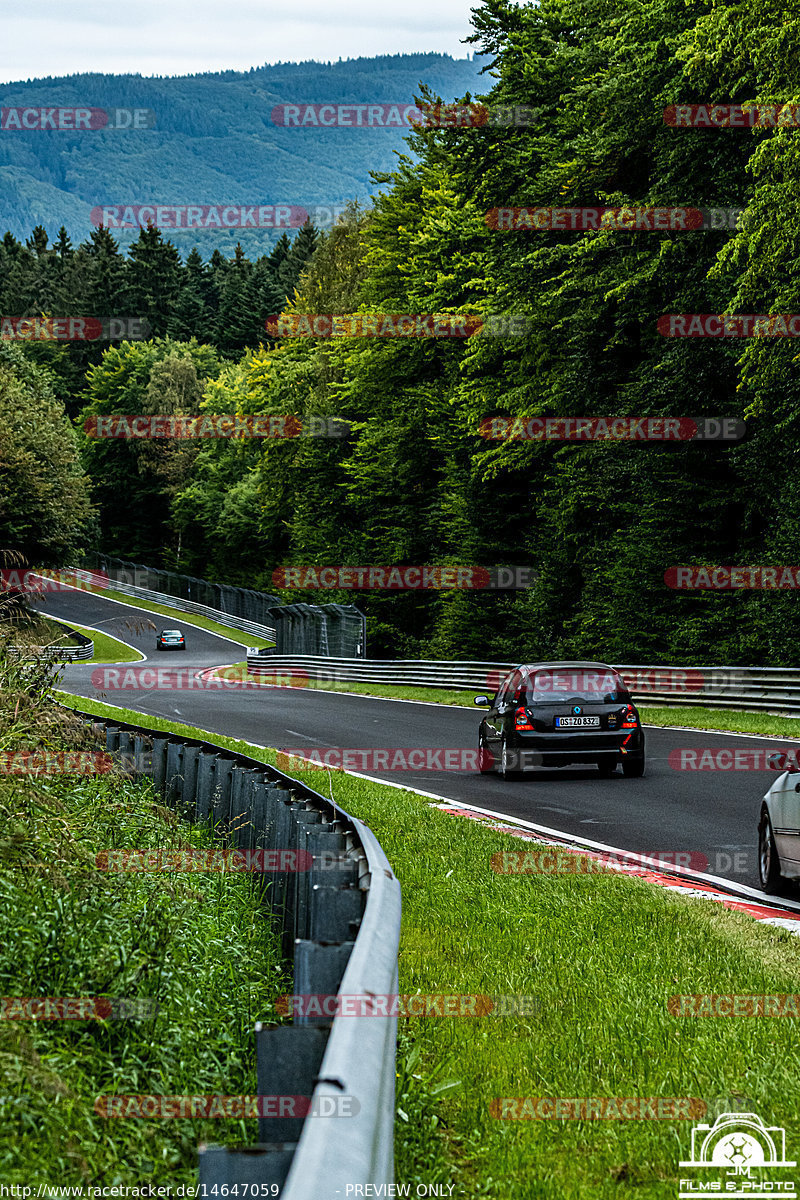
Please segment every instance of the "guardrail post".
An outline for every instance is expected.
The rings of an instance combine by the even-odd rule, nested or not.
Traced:
[[[202,749],[196,745],[188,745],[184,747],[183,765],[183,784],[180,801],[182,815],[187,819],[193,821],[195,817],[195,802],[199,756]]]
[[[213,826],[215,834],[221,837],[225,837],[229,825],[232,778],[234,763],[231,759],[223,757],[217,759],[212,800],[213,810]]]
[[[156,792],[163,795],[165,787],[167,751],[169,742],[166,738],[156,735],[153,740],[153,782]]]
[[[211,824],[212,801],[216,764],[218,760],[218,754],[203,750],[199,755],[197,769],[197,780],[195,810],[195,822]]]
[[[236,767],[233,771],[231,779],[229,818],[226,834],[226,842],[238,847],[247,847],[249,843],[249,829],[251,825],[251,782],[257,774],[252,768],[242,768]]]
[[[334,853],[345,849],[345,839],[342,833],[332,827],[330,823],[323,821],[319,824],[302,823],[298,830],[298,853],[311,855],[314,860],[310,868],[296,873],[294,904],[295,910],[295,919],[294,924],[295,938],[305,938],[309,936],[308,924],[309,918],[310,894],[316,861],[313,856],[321,857],[323,852]]]
[[[134,740],[134,773],[137,778],[141,778],[152,774],[152,759],[150,753],[150,739],[141,734],[137,734]]]
[[[167,749],[164,798],[166,803],[175,808],[183,791],[183,774],[182,767],[185,748],[183,744],[179,742],[169,741]]]
[[[330,1021],[323,1025],[300,1027],[296,1025],[269,1027],[259,1022],[255,1025],[257,1058],[257,1083],[259,1096],[295,1097],[302,1096],[311,1097],[322,1060],[330,1029]],[[298,1140],[303,1128],[304,1117],[259,1117],[259,1138],[261,1142],[289,1142]]]
[[[287,873],[284,895],[283,950],[285,957],[291,959],[297,935],[298,906],[305,874],[297,871],[297,862],[296,858],[294,870]],[[294,815],[291,831],[289,847],[298,855],[302,844],[302,834],[304,826],[321,824],[321,815],[302,804]]]
[[[199,1184],[209,1188],[220,1185],[233,1184],[258,1184],[281,1188],[285,1182],[296,1148],[296,1143],[261,1144],[253,1146],[229,1147],[199,1144]],[[254,1191],[253,1195],[261,1195],[262,1193]]]
[[[298,995],[337,995],[354,943],[350,941],[338,943],[321,943],[298,939],[295,946],[294,992]],[[293,1014],[294,1025],[317,1025],[331,1021],[329,1016],[322,1017]]]
[[[308,939],[314,941],[338,941],[354,938],[362,918],[365,898],[363,891],[355,886],[334,887],[315,884],[311,888],[308,927]]]
[[[117,749],[117,756],[120,764],[127,773],[132,773],[133,769],[133,736],[129,730],[120,730]]]

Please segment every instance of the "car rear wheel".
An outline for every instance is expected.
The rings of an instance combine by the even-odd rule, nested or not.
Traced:
[[[504,737],[501,744],[501,749],[499,769],[499,773],[502,779],[507,781],[519,778],[519,771],[516,765],[517,761],[517,754],[509,748]]]
[[[780,861],[777,850],[768,811],[765,806],[762,810],[759,825],[758,855],[759,875],[761,886],[764,892],[772,895],[778,891],[781,883],[781,876]]]
[[[622,762],[623,775],[627,778],[639,778],[643,776],[645,771],[645,755],[644,753],[637,755],[629,755],[624,758]]]
[[[493,773],[495,767],[494,760],[482,737],[479,734],[478,745],[478,757],[479,769],[481,774],[488,774]]]

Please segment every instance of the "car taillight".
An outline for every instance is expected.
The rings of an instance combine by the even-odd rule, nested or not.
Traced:
[[[515,727],[516,731],[533,731],[534,727],[524,706],[520,706],[515,713]]]
[[[629,704],[623,715],[624,718],[621,727],[630,729],[638,727],[638,721],[636,711],[633,706]]]

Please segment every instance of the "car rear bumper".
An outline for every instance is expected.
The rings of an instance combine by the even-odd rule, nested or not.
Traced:
[[[644,752],[644,735],[641,729],[616,731],[583,731],[579,733],[557,734],[521,733],[508,742],[508,751],[515,759],[514,769],[523,770],[532,769],[538,766],[558,766],[570,763],[595,764],[599,759],[620,761],[629,755],[638,756]]]

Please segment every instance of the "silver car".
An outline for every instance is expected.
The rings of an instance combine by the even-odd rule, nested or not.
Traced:
[[[793,763],[789,770],[785,770],[775,781],[763,797],[758,830],[758,862],[760,883],[765,892],[773,894],[779,891],[783,882],[789,879],[800,880],[800,768]]]

